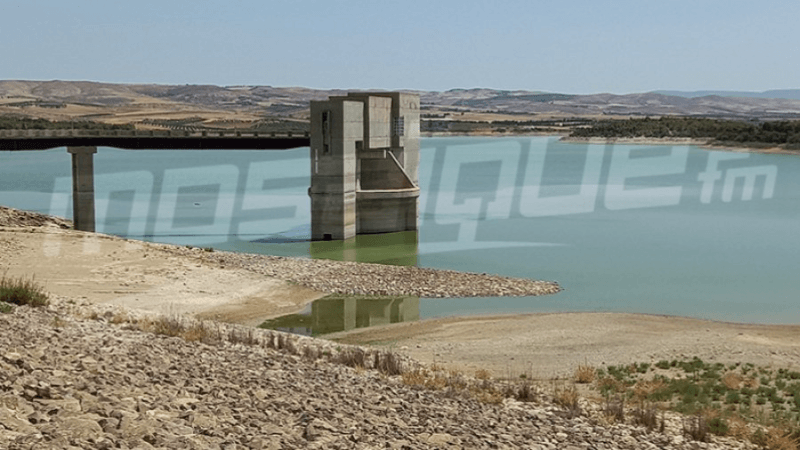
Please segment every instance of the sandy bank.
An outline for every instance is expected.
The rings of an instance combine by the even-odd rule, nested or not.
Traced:
[[[93,303],[104,303],[165,314],[178,313],[252,325],[256,325],[269,318],[298,311],[309,302],[326,295],[321,292],[237,268],[228,269],[204,264],[195,258],[176,256],[167,251],[168,246],[121,239],[115,237],[48,227],[34,227],[12,228],[0,228],[0,272],[7,270],[9,276],[32,276],[54,295],[88,300]]]
[[[579,364],[602,366],[699,357],[704,360],[718,362],[742,362],[779,367],[800,367],[800,326],[735,324],[679,317],[616,313],[558,313],[508,316],[444,318],[397,324],[385,327],[362,329],[325,336],[345,343],[365,344],[395,348],[420,361],[470,371],[480,368],[488,369],[496,376],[517,376],[524,374],[538,378],[562,377],[571,375]]]
[[[184,313],[203,318],[256,326],[268,318],[299,312],[308,303],[330,293],[438,297],[541,295],[558,292],[558,284],[490,275],[418,268],[222,252],[129,240],[106,235],[68,230],[63,220],[0,207],[0,274],[7,270],[10,276],[33,276],[50,292],[56,295],[163,313]]]

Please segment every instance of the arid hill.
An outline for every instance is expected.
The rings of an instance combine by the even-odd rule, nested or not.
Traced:
[[[296,87],[185,85],[124,84],[63,81],[0,81],[0,114],[12,114],[58,120],[93,120],[111,123],[134,123],[138,127],[169,126],[251,127],[266,121],[307,121],[309,102],[346,93],[348,89],[324,90]],[[576,95],[518,90],[513,91],[478,88],[474,89],[454,89],[442,92],[409,91],[421,95],[423,114],[444,120],[475,121],[510,120],[536,120],[577,117],[597,118],[608,117],[676,115],[740,119],[790,119],[800,117],[800,100],[787,98],[734,97],[715,95],[688,97],[656,93]]]

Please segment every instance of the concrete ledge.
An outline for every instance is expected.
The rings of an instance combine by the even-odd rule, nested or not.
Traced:
[[[379,200],[384,199],[407,198],[419,197],[420,193],[420,189],[416,187],[414,188],[397,189],[375,190],[360,190],[356,191],[356,198],[359,200]]]

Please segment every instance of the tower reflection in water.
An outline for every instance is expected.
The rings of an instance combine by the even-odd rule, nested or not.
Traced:
[[[419,320],[420,297],[402,296],[376,296],[342,295],[334,294],[315,301],[301,313],[278,317],[264,322],[260,327],[307,335],[320,335],[366,327]],[[316,259],[326,259],[396,265],[417,266],[418,245],[417,232],[401,232],[387,234],[363,235],[344,241],[316,241],[310,243],[310,255]]]

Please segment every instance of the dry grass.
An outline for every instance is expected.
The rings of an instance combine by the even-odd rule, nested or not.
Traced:
[[[579,403],[579,395],[575,385],[569,385],[565,387],[554,384],[554,389],[553,398],[555,403],[563,407],[568,412],[570,417],[575,417],[579,415],[581,411]]]
[[[127,313],[123,312],[116,312],[109,320],[109,322],[113,324],[119,324],[131,322],[131,320]]]
[[[795,450],[800,448],[800,438],[793,438],[790,433],[783,429],[778,427],[771,427],[767,429],[765,443],[765,447],[769,450]]]
[[[597,388],[602,392],[606,392],[619,393],[624,391],[625,387],[623,383],[618,380],[614,378],[609,376],[605,376],[597,381]]]
[[[34,307],[41,307],[49,304],[49,299],[42,286],[37,283],[33,277],[28,278],[20,276],[16,278],[7,276],[7,270],[0,278],[0,301],[10,304],[21,305],[26,305]]]
[[[696,441],[707,442],[709,433],[707,422],[705,418],[700,414],[683,419],[683,434]]]
[[[403,384],[410,386],[418,386],[430,389],[437,390],[443,389],[449,385],[449,381],[448,377],[440,372],[435,372],[424,369],[415,369],[402,373],[401,377]]]
[[[746,387],[750,389],[756,389],[760,386],[760,382],[758,378],[753,376],[748,378],[743,381],[745,387]]]
[[[479,380],[488,380],[492,378],[490,372],[484,369],[480,369],[475,371],[475,378]]]
[[[743,378],[740,374],[733,372],[728,372],[722,377],[721,382],[725,386],[729,389],[738,390],[741,386]]]
[[[539,391],[529,382],[523,381],[518,384],[518,388],[514,397],[519,401],[528,402],[534,402],[539,400]]]
[[[727,419],[728,425],[728,435],[736,439],[743,440],[749,440],[752,435],[751,429],[746,420],[737,415],[733,415]]]
[[[181,332],[180,337],[190,342],[199,342],[208,343],[217,342],[219,335],[211,332],[203,323],[196,322],[189,325]]]
[[[364,368],[366,365],[367,357],[366,353],[363,349],[355,347],[349,347],[341,350],[332,357],[331,361],[336,363],[355,368]]]
[[[658,410],[652,403],[646,402],[641,402],[633,411],[633,420],[635,424],[645,427],[648,431],[652,431],[658,428],[660,432],[664,432],[665,424],[663,418],[659,423],[658,418]]]
[[[656,379],[652,380],[640,380],[634,385],[633,390],[634,397],[642,402],[652,394],[664,388],[666,384],[660,379]]]
[[[178,337],[191,342],[202,342],[208,344],[214,344],[220,342],[222,338],[219,331],[205,323],[187,319],[179,315],[174,314],[166,316],[150,317],[139,319],[128,318],[129,322],[140,330],[146,332],[172,337]]]
[[[375,361],[373,367],[383,374],[389,376],[400,375],[404,372],[403,364],[399,355],[389,351],[375,353]]]
[[[480,402],[487,404],[498,404],[502,403],[505,397],[500,393],[493,390],[479,389],[472,392],[474,398]]]
[[[603,411],[606,418],[610,423],[624,423],[625,419],[625,402],[624,397],[617,395],[613,397],[608,397],[605,399],[605,403]]]
[[[595,380],[596,375],[596,371],[594,367],[587,365],[579,365],[575,371],[574,378],[575,382],[580,384],[584,384],[591,383]]]
[[[315,361],[321,357],[321,353],[317,347],[306,345],[303,349],[302,354],[304,358],[313,361]]]

